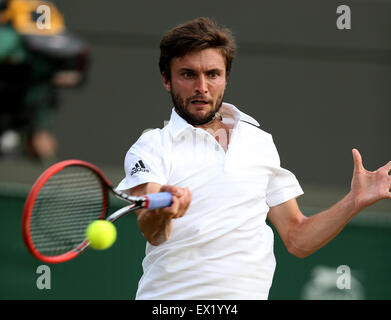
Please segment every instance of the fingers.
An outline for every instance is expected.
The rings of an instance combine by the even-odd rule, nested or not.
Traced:
[[[173,196],[177,196],[180,197],[182,194],[183,193],[182,188],[180,188],[176,186],[168,185],[164,185],[160,188],[160,192],[170,192]]]
[[[382,175],[386,176],[386,179],[387,177],[390,184],[390,189],[391,187],[391,161],[385,165],[379,168],[376,172],[380,173]]]
[[[380,178],[378,179],[382,179],[383,183],[383,185],[386,189],[386,193],[385,197],[391,199],[391,162],[390,160],[387,164],[377,170],[376,172]]]
[[[354,148],[353,150],[352,148],[352,152],[354,164],[354,170],[356,171],[365,170],[362,163],[362,159],[361,155],[358,150]]]
[[[389,174],[390,174],[391,168],[391,161],[389,161],[385,166],[386,169]]]
[[[389,182],[389,193],[388,195],[391,200],[391,171],[390,173],[391,169],[391,161],[389,162],[385,165],[387,174],[388,174]]]
[[[172,197],[172,202],[171,206],[166,208],[171,214],[172,212],[173,217],[175,217],[178,211],[180,206],[180,202],[178,198],[175,196]]]
[[[189,207],[191,202],[192,197],[191,194],[190,190],[187,188],[185,188],[181,190],[182,194],[183,195],[179,196],[179,201],[180,203],[178,211],[178,216],[176,217],[181,217],[185,214]]]
[[[171,206],[164,209],[163,210],[170,214],[172,218],[178,218],[183,217],[190,205],[192,199],[190,190],[187,188],[182,188],[174,186],[169,185],[165,185],[161,187],[160,192],[170,192],[173,196],[173,202]]]

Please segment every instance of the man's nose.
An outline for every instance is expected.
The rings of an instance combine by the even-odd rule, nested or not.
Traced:
[[[196,88],[195,88],[197,92],[204,94],[208,92],[208,85],[207,80],[205,76],[206,75],[200,75],[197,80],[196,84]]]

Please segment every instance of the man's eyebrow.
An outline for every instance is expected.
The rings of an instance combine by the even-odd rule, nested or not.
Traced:
[[[180,67],[179,72],[195,72],[195,70],[190,68],[184,67],[182,68],[181,69]]]
[[[221,72],[224,70],[220,68],[213,68],[211,69],[210,69],[206,71],[207,73],[214,72]]]
[[[221,68],[216,67],[209,69],[205,71],[205,73],[216,72],[221,72],[224,70]],[[184,67],[179,69],[179,72],[197,72],[197,71],[191,68],[187,67]]]

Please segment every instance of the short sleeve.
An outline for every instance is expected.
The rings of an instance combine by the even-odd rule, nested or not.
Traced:
[[[281,167],[280,164],[280,159],[276,148],[273,141],[272,143],[272,149],[273,159],[272,174],[269,181],[267,189],[266,197],[266,201],[269,207],[273,207],[285,202],[291,199],[298,197],[304,193],[296,177],[293,173],[288,170]]]
[[[141,184],[153,182],[163,185],[167,183],[168,171],[166,157],[162,144],[162,139],[158,129],[156,129],[143,134],[134,145],[130,148],[125,157],[124,165],[125,173],[125,178],[121,181],[117,187],[117,190],[127,190]]]

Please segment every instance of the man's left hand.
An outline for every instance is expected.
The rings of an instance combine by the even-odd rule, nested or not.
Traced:
[[[391,169],[391,161],[386,164],[375,171],[368,171],[363,167],[361,155],[357,149],[353,149],[352,151],[354,163],[354,170],[351,185],[351,192],[354,196],[357,210],[359,211],[369,206],[382,199],[391,199],[391,176],[389,173]]]

